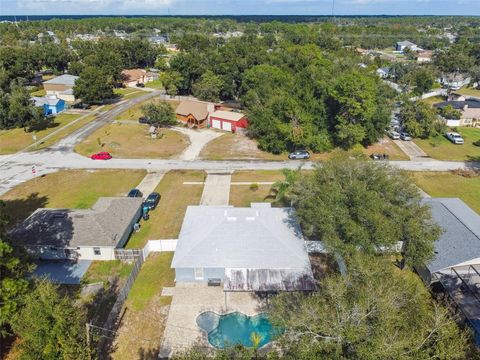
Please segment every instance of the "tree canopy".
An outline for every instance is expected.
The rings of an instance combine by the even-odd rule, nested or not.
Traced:
[[[175,125],[177,121],[175,115],[174,111],[172,107],[169,103],[165,102],[161,102],[157,103],[149,103],[142,106],[142,111],[144,115],[147,119],[148,123],[158,126],[166,126]]]
[[[301,225],[306,236],[321,241],[334,252],[346,255],[359,251],[372,254],[396,246],[401,240],[404,244],[403,251],[407,265],[420,265],[431,259],[433,255],[434,243],[440,234],[440,228],[433,222],[429,207],[421,203],[417,188],[405,173],[388,165],[351,159],[334,158],[317,167],[312,174],[303,175],[293,186],[291,197]]]
[[[114,81],[111,76],[100,69],[95,67],[86,67],[81,73],[79,78],[77,79],[73,88],[74,96],[81,99],[86,104],[100,103],[106,100],[114,98],[113,87],[114,89]]]
[[[424,285],[415,274],[401,272],[385,259],[356,254],[347,261],[347,274],[343,275],[338,274],[328,275],[319,285],[318,291],[311,295],[284,293],[272,299],[269,314],[275,323],[286,330],[280,342],[284,359],[357,359],[361,360],[380,359],[437,359],[441,360],[467,359],[468,334],[460,330],[449,314],[447,309],[434,302]]]

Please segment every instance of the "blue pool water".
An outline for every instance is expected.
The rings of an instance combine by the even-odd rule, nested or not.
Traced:
[[[208,333],[208,342],[213,346],[220,349],[239,344],[248,347],[254,346],[251,340],[252,332],[261,336],[260,347],[265,345],[271,341],[279,332],[272,325],[265,314],[259,314],[251,317],[239,312],[236,312],[224,315],[219,315],[213,312],[208,311],[201,314],[197,317],[197,325]]]

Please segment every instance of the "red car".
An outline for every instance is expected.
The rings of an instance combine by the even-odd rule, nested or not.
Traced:
[[[108,160],[112,158],[112,156],[107,152],[101,152],[91,155],[91,159],[94,160]]]

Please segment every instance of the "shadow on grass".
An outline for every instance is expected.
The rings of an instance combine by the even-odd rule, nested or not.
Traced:
[[[0,204],[4,204],[0,208],[0,219],[5,217],[8,222],[8,227],[11,228],[27,218],[37,209],[45,207],[48,201],[48,196],[41,196],[37,193],[31,193],[28,197],[19,199],[7,200],[0,200]]]

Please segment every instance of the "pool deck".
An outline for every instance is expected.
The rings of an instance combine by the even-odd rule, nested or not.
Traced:
[[[213,311],[219,314],[228,313],[238,311],[250,316],[254,315],[264,310],[265,302],[259,299],[252,293],[245,292],[237,293],[227,292],[227,308],[225,305],[225,294],[222,287],[209,287],[205,284],[185,283],[178,283],[172,291],[173,297],[169,312],[162,342],[160,349],[159,358],[170,358],[172,355],[180,353],[194,346],[210,349],[212,348],[209,344],[204,331],[199,328],[196,322],[197,315],[205,311]]]

